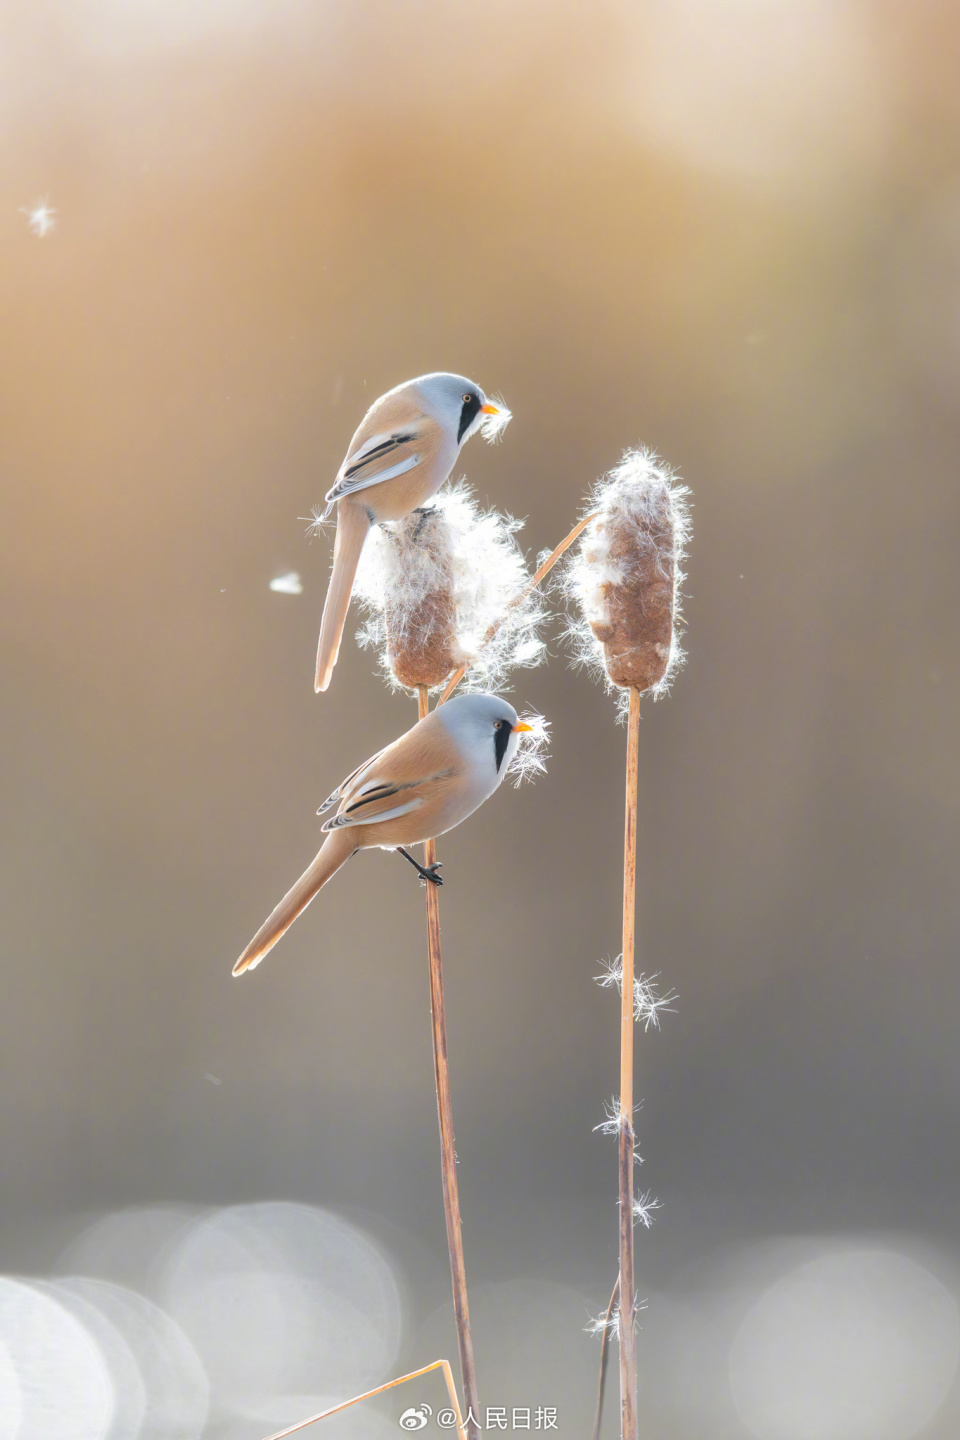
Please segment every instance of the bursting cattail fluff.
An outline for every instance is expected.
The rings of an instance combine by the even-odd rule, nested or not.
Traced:
[[[355,583],[355,592],[369,615],[357,638],[361,645],[378,648],[382,665],[395,687],[438,689],[460,664],[469,664],[463,688],[498,690],[512,667],[539,664],[546,648],[536,633],[545,613],[542,599],[535,591],[516,602],[529,578],[524,558],[514,536],[523,523],[491,511],[480,511],[468,487],[460,483],[436,496],[431,510],[374,528],[365,547]]]
[[[618,466],[595,484],[587,505],[597,514],[586,529],[566,576],[566,589],[578,603],[583,617],[571,625],[577,660],[604,671],[609,687],[664,693],[683,658],[676,631],[682,559],[690,528],[687,491],[653,453],[642,448],[626,453]]]

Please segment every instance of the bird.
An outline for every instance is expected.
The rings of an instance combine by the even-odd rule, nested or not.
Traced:
[[[315,675],[315,692],[327,690],[337,659],[358,562],[370,526],[401,519],[426,505],[447,479],[463,444],[479,429],[492,439],[512,417],[503,404],[490,401],[475,382],[454,373],[436,372],[400,384],[376,400],[367,412],[352,439],[333,486],[326,495],[325,520],[336,504],[338,508],[332,571],[322,616]]]
[[[338,786],[316,812],[322,815],[336,805],[335,813],[321,826],[327,836],[315,859],[266,920],[232,968],[235,977],[257,965],[332,876],[361,848],[397,850],[415,867],[423,879],[440,886],[439,863],[424,869],[404,847],[439,836],[460,824],[494,793],[509,769],[523,733],[533,730],[508,701],[492,694],[472,693],[452,698],[423,717],[411,729],[359,766]]]

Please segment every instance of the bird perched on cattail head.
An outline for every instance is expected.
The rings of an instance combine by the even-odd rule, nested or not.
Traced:
[[[619,465],[596,484],[587,504],[596,514],[584,534],[567,575],[567,589],[579,603],[583,618],[571,627],[579,661],[602,665],[610,686],[662,694],[683,657],[676,634],[679,589],[683,576],[680,568],[689,531],[688,492],[649,450],[640,449],[626,453]]]
[[[460,375],[438,371],[401,384],[374,401],[354,435],[333,486],[326,496],[327,516],[336,504],[338,515],[332,572],[323,613],[317,657],[315,687],[318,692],[327,689],[336,661],[359,559],[370,525],[400,520],[431,499],[446,481],[463,444],[478,430],[492,441],[512,417],[502,402],[489,400],[478,384]]]

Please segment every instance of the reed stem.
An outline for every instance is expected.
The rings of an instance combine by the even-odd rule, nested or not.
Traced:
[[[630,690],[626,766],[622,948],[620,1120],[619,1133],[619,1198],[620,1294],[619,1313],[621,1415],[621,1440],[637,1440],[638,1433],[633,1230],[634,1226],[633,1201],[634,1140],[633,1117],[634,962],[636,883],[636,826],[637,816],[640,691],[634,685]]]
[[[309,1417],[269,1436],[266,1440],[284,1440],[291,1435],[362,1401],[373,1397],[438,1369],[442,1370],[455,1419],[458,1436],[463,1440],[464,1432],[457,1393],[449,1363],[443,1358],[408,1374],[397,1378]]]
[[[541,582],[590,521],[595,518],[595,513],[591,513],[579,521],[568,535],[551,553],[538,569],[528,584],[520,590],[507,607],[508,611],[523,601]],[[447,701],[470,667],[469,663],[464,663],[454,672],[440,696],[438,705]],[[497,633],[506,616],[504,615],[488,628],[480,647],[481,651]]]
[[[457,1175],[448,1061],[442,972],[438,888],[435,884],[426,884],[426,895],[429,974],[436,1084],[441,1145],[441,1160],[444,1204],[462,1382],[467,1414],[464,1425],[468,1440],[480,1440],[478,1395],[468,1306]],[[423,719],[428,712],[428,691],[426,685],[418,685],[419,718]],[[436,860],[435,840],[424,841],[425,867],[429,868]]]
[[[612,1314],[619,1301],[620,1281],[618,1273],[603,1322],[603,1329],[601,1333],[601,1348],[598,1386],[592,1440],[599,1440],[603,1410],[604,1394]]]

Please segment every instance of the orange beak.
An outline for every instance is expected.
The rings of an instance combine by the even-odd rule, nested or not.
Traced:
[[[486,415],[497,416],[501,414],[500,408],[488,401],[481,406],[480,413]]]
[[[533,732],[533,726],[523,721],[518,721],[514,728],[512,733]]]

